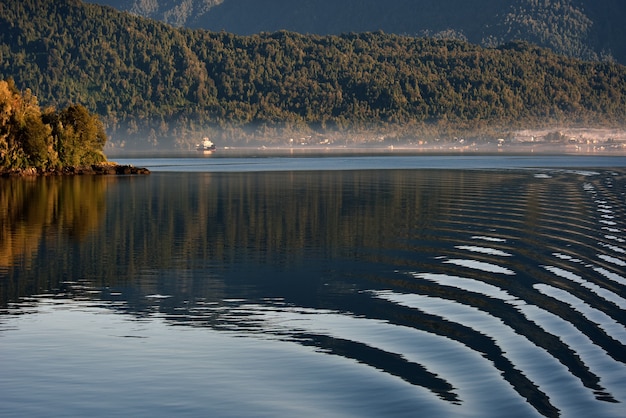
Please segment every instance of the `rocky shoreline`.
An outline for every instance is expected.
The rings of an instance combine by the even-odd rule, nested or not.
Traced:
[[[0,171],[0,177],[6,177],[42,176],[77,175],[146,175],[151,173],[147,168],[142,168],[129,165],[122,165],[106,162],[108,163],[94,164],[95,165],[65,167],[57,169],[46,169],[28,168],[24,169]]]

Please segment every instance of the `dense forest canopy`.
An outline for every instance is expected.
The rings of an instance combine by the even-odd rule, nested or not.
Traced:
[[[71,105],[59,112],[52,108],[41,109],[35,96],[27,89],[23,93],[18,90],[12,80],[0,80],[0,172],[29,169],[37,169],[41,171],[60,169],[66,167],[77,167],[100,163],[106,161],[103,150],[107,138],[102,124],[97,116],[91,114],[83,105]]]
[[[383,31],[387,33],[415,36],[435,36],[454,37],[484,46],[495,46],[515,40],[525,40],[568,56],[592,60],[615,60],[626,65],[626,3],[622,0],[370,0],[309,0],[305,1],[275,0],[90,0],[90,2],[107,5],[178,26],[231,32],[242,35],[285,30],[306,34],[337,35],[342,33]]]
[[[77,102],[101,116],[113,145],[131,147],[173,147],[187,149],[208,133],[223,144],[235,144],[255,138],[266,142],[283,141],[294,135],[342,133],[345,137],[367,131],[385,135],[388,141],[402,141],[417,137],[452,137],[460,132],[487,135],[500,128],[562,124],[602,126],[623,124],[626,114],[626,67],[612,62],[590,62],[562,56],[525,42],[513,42],[489,49],[460,40],[402,36],[376,32],[321,36],[299,34],[285,31],[244,36],[223,32],[182,29],[108,8],[73,0],[27,0],[20,2],[0,1],[0,78],[12,77],[21,90],[29,86],[42,103],[60,108]]]

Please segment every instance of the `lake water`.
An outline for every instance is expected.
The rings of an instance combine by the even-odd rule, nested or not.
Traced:
[[[0,417],[220,416],[289,417],[298,416],[353,417],[626,417],[626,157],[510,156],[420,156],[259,157],[114,159],[152,169],[151,176],[0,179]]]

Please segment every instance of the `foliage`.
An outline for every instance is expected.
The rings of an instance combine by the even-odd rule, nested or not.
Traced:
[[[106,137],[103,126],[98,117],[89,113],[86,108],[80,105],[72,105],[58,113],[52,108],[41,111],[36,98],[29,90],[20,94],[12,79],[6,81],[0,79],[0,171],[33,168],[45,170],[70,166],[85,166],[105,161],[106,159],[102,151],[106,141]]]
[[[243,35],[282,30],[323,35],[383,30],[387,33],[455,38],[486,46],[494,46],[516,40],[529,41],[565,55],[586,59],[613,59],[626,64],[626,28],[623,22],[626,17],[626,3],[622,0],[491,0],[337,0],[330,2],[326,0],[312,0],[297,2],[282,0],[165,0],[93,0],[94,3],[104,4],[179,26],[225,31]]]
[[[368,130],[385,135],[389,142],[420,136],[445,137],[468,131],[482,135],[492,127],[552,124],[619,125],[626,117],[626,67],[610,62],[590,62],[561,56],[525,42],[514,42],[488,49],[459,40],[400,36],[377,32],[322,36],[280,32],[241,36],[229,33],[177,28],[103,7],[74,1],[28,0],[20,2],[0,2],[0,77],[13,77],[19,86],[31,86],[44,104],[62,108],[76,101],[101,116],[112,144],[120,146],[189,148],[208,132],[221,143],[247,141],[256,136],[269,141],[301,134],[359,133]]]

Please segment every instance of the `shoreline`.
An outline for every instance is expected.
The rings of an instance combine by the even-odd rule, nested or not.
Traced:
[[[608,144],[581,144],[577,143],[563,144],[557,144],[545,142],[510,142],[481,144],[470,141],[460,141],[455,143],[445,144],[401,144],[387,145],[379,144],[357,145],[324,145],[314,144],[310,145],[232,146],[220,147],[213,153],[206,155],[193,150],[152,150],[148,151],[134,150],[108,150],[111,158],[149,158],[153,157],[196,158],[215,158],[249,156],[299,156],[322,155],[427,155],[431,154],[444,155],[463,155],[484,154],[503,155],[507,154],[594,155],[621,156],[626,155],[626,143]]]
[[[32,177],[84,175],[149,175],[151,171],[146,168],[137,167],[127,164],[119,164],[111,162],[82,166],[73,166],[54,169],[40,169],[32,167],[23,169],[0,170],[0,177]]]

